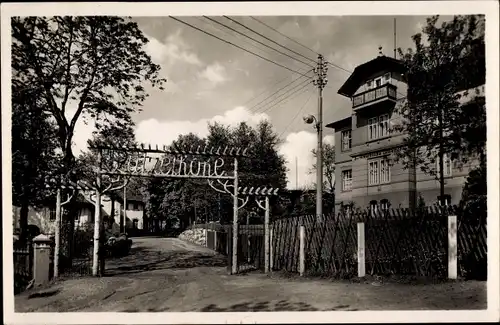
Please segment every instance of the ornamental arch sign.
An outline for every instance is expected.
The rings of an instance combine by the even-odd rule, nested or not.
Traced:
[[[111,177],[118,177],[118,179],[130,179],[130,177],[137,177],[183,179],[207,179],[209,185],[215,190],[222,193],[231,195],[233,199],[233,229],[231,265],[231,274],[238,273],[237,253],[238,243],[238,211],[248,203],[250,197],[254,197],[260,207],[266,209],[265,228],[266,244],[266,256],[269,256],[269,205],[268,196],[278,195],[279,188],[240,187],[238,183],[238,159],[248,158],[248,148],[199,146],[181,149],[173,146],[154,147],[142,145],[131,147],[103,146],[95,146],[90,149],[97,151],[97,162],[95,169],[97,176],[96,187],[92,188],[84,184],[71,184],[75,188],[95,191],[96,206],[101,206],[101,185],[103,176]],[[99,253],[102,218],[100,209],[96,209],[94,233],[93,275],[98,275]],[[265,208],[262,204],[262,197],[265,197],[266,203]]]

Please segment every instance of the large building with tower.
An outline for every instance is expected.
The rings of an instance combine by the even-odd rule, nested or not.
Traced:
[[[335,196],[337,211],[343,206],[353,203],[356,207],[377,209],[394,208],[413,208],[422,197],[427,206],[439,202],[440,185],[434,176],[425,174],[418,168],[405,169],[402,164],[394,159],[394,149],[402,144],[404,134],[389,131],[400,120],[398,109],[406,97],[407,85],[403,80],[404,67],[401,61],[382,55],[357,67],[337,92],[350,99],[352,104],[350,115],[325,125],[335,130],[336,191]],[[444,200],[450,204],[458,204],[461,198],[462,189],[469,171],[478,162],[471,159],[467,164],[458,164],[444,156],[445,195]],[[484,85],[479,85],[479,91],[484,92]]]

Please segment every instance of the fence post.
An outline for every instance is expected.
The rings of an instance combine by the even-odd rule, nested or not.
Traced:
[[[214,238],[213,249],[216,251],[218,251],[217,233],[218,232],[214,230]]]
[[[448,216],[448,279],[457,279],[458,275],[457,264],[457,216]]]
[[[300,276],[303,276],[305,271],[305,228],[302,224],[300,227],[299,234],[299,272]]]
[[[366,273],[365,266],[365,230],[364,223],[362,222],[358,222],[357,225],[357,234],[358,248],[357,252],[358,262],[358,277],[365,277]]]
[[[231,224],[227,229],[227,233],[226,248],[228,262],[227,265],[229,274],[234,274],[233,269],[233,259],[234,257],[232,252],[233,248],[233,229]]]
[[[272,271],[274,266],[274,262],[273,247],[273,235],[274,233],[273,228],[271,225],[269,232],[269,267],[270,271]]]
[[[265,273],[268,273],[270,268],[270,229],[269,224],[270,220],[270,211],[269,198],[270,197],[266,196],[265,201],[265,212],[264,233],[265,231],[264,245],[265,253],[264,251],[265,261]]]

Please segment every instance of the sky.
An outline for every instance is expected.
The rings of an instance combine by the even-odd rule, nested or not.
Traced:
[[[207,135],[207,123],[213,121],[234,125],[243,121],[256,126],[261,119],[268,119],[283,140],[279,150],[287,160],[289,188],[302,188],[311,186],[316,178],[309,172],[314,160],[311,151],[316,145],[316,132],[312,125],[305,124],[302,119],[303,114],[317,114],[317,89],[311,84],[302,89],[301,78],[282,92],[289,96],[281,95],[266,98],[301,75],[288,70],[167,17],[132,17],[149,40],[146,49],[155,63],[161,65],[161,74],[167,81],[164,91],[148,88],[150,97],[144,102],[142,112],[134,115],[137,141],[149,144],[168,145],[181,134],[192,132],[202,136]],[[208,17],[290,55],[283,55],[247,38],[208,19],[201,17],[178,17],[188,23],[291,69],[303,73],[310,70],[320,52],[327,61],[342,68],[328,67],[328,83],[323,93],[323,113],[324,125],[351,115],[351,101],[336,92],[350,75],[344,70],[351,71],[357,66],[378,56],[380,45],[384,55],[394,56],[394,16],[268,16],[256,18],[305,46],[299,45],[248,16],[240,16],[231,18],[293,51],[288,51],[224,17]],[[425,22],[426,16],[398,16],[396,20],[396,46],[406,49],[412,45],[411,36],[420,31]],[[80,122],[75,131],[75,147],[81,151],[92,132],[91,127]],[[331,129],[324,128],[324,141],[334,143],[334,136]]]

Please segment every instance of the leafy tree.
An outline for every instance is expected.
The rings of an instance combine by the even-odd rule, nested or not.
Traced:
[[[116,191],[120,190],[128,184],[129,178],[105,175],[101,175],[101,182],[100,187],[97,183],[98,153],[97,149],[92,149],[100,146],[111,147],[132,147],[136,145],[134,129],[130,124],[126,126],[114,123],[110,123],[93,132],[93,137],[87,141],[90,150],[87,151],[80,156],[77,162],[77,169],[79,178],[85,184],[98,190],[102,194],[112,194]],[[108,150],[102,149],[101,151],[101,168],[110,170],[115,167],[119,166],[123,166],[128,163],[128,159],[134,159],[138,157],[138,153],[120,151],[116,150]]]
[[[236,127],[231,127],[217,123],[210,124],[208,138],[202,139],[193,134],[181,135],[172,145],[181,148],[202,147],[206,145],[216,147],[231,147],[248,148],[249,158],[238,158],[239,186],[252,186],[283,187],[286,183],[286,170],[284,158],[278,152],[279,138],[270,125],[266,120],[254,128],[245,123],[241,123]],[[181,227],[185,227],[194,221],[195,214],[203,220],[208,217],[210,221],[218,218],[222,222],[230,222],[232,218],[233,201],[231,196],[218,193],[211,188],[206,179],[166,179],[161,181],[152,179],[145,188],[147,199],[146,205],[148,210],[154,213],[168,223],[172,218],[178,218],[181,223]],[[233,173],[233,160],[226,158],[223,168],[229,174]],[[273,213],[279,213],[277,202],[272,201]],[[253,211],[256,207],[249,203],[248,210]],[[185,158],[187,162],[195,158],[188,155]],[[242,218],[245,210],[241,210]]]
[[[460,208],[465,212],[463,216],[469,220],[474,220],[477,222],[485,222],[487,207],[487,180],[486,165],[482,162],[479,166],[470,171],[463,191],[460,204]]]
[[[147,95],[143,85],[144,80],[153,86],[161,87],[165,80],[159,77],[160,67],[152,62],[150,56],[142,49],[148,41],[135,22],[117,17],[66,16],[64,17],[15,17],[11,19],[12,33],[12,67],[14,71],[14,77],[27,86],[34,84],[40,87],[46,110],[56,121],[57,140],[63,155],[63,172],[70,171],[75,162],[72,145],[75,126],[79,119],[95,119],[98,130],[111,116],[118,125],[130,124],[130,113],[139,110]],[[67,115],[69,110],[74,111],[73,117],[68,120]]]
[[[47,186],[47,181],[51,176],[57,165],[59,158],[55,150],[57,145],[55,129],[48,116],[43,110],[44,103],[39,98],[39,89],[34,87],[23,88],[17,80],[13,80],[12,91],[12,182],[13,206],[20,206],[20,239],[24,241],[28,225],[28,216],[29,206],[38,207],[54,194]]]
[[[394,131],[406,133],[404,144],[396,154],[396,159],[402,161],[405,167],[419,166],[423,172],[436,176],[440,182],[440,194],[444,197],[444,171],[443,158],[445,154],[453,160],[468,159],[470,154],[483,154],[486,133],[481,131],[478,135],[485,138],[479,140],[471,138],[471,132],[485,128],[484,110],[484,106],[477,105],[465,110],[462,104],[468,94],[462,91],[484,84],[485,73],[484,46],[484,26],[482,17],[474,16],[455,16],[451,21],[443,22],[441,26],[437,26],[439,15],[427,19],[427,24],[423,29],[423,34],[419,33],[412,37],[416,47],[405,52],[399,49],[406,72],[404,78],[409,86],[406,102],[400,107],[399,112],[403,121],[394,127]],[[461,141],[464,135],[468,136],[467,141]],[[475,121],[474,125],[470,124],[471,119]],[[435,168],[437,162],[439,167]]]
[[[335,146],[328,143],[324,143],[322,152],[323,156],[323,162],[322,160],[323,170],[323,209],[324,213],[329,213],[334,211],[335,205]],[[314,163],[313,166],[309,172],[311,174],[316,174],[316,163]],[[316,149],[313,149],[312,152],[316,161],[317,153]],[[314,200],[314,206],[316,203]]]
[[[327,192],[335,194],[335,146],[328,143],[323,144],[323,159],[322,163],[323,167],[323,171],[324,183],[323,187]],[[316,163],[314,163],[312,169],[310,170],[310,174],[316,173]],[[316,161],[317,156],[316,149],[312,149],[312,153]]]
[[[13,78],[21,87],[28,88],[35,84],[40,90],[39,97],[44,103],[44,109],[55,122],[58,148],[62,155],[61,163],[58,173],[75,181],[77,176],[74,172],[76,162],[72,146],[76,123],[82,119],[86,124],[91,118],[97,129],[101,128],[111,120],[119,126],[131,125],[130,114],[139,110],[147,95],[144,83],[161,88],[165,80],[159,76],[160,67],[152,62],[150,57],[143,49],[148,40],[135,23],[128,18],[100,16],[64,17],[15,17],[11,18],[12,36],[12,62]],[[74,214],[75,204],[70,204],[72,211],[67,215],[71,224]],[[64,234],[67,238],[66,243],[71,242],[72,226]]]

